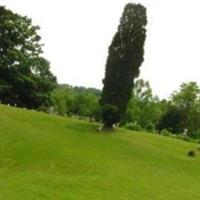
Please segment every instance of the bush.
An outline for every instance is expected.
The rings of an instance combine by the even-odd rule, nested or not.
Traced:
[[[141,126],[137,123],[136,122],[134,123],[126,123],[124,126],[124,128],[131,130],[137,131],[141,131],[142,130]]]
[[[197,130],[196,132],[195,130],[193,134],[190,134],[191,137],[195,139],[199,139],[200,137],[200,130]]]
[[[161,135],[168,136],[172,135],[172,133],[166,129],[164,129],[161,131]]]
[[[188,151],[187,155],[190,157],[195,157],[196,155],[194,151],[193,150],[189,150],[191,151]]]
[[[154,124],[150,122],[150,123],[147,124],[145,128],[146,131],[151,132],[155,132],[155,125]]]

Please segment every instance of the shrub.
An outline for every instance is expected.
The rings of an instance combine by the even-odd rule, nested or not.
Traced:
[[[188,151],[187,155],[190,157],[195,157],[196,155],[194,151],[193,150],[189,150],[191,151]]]
[[[151,132],[155,132],[155,125],[154,124],[150,122],[150,123],[147,124],[145,128],[146,131]]]
[[[166,129],[164,129],[161,131],[161,135],[168,136],[172,135],[172,133]]]
[[[177,135],[176,134],[172,134],[171,137],[173,138],[177,138]]]
[[[195,139],[199,139],[200,137],[200,130],[196,130],[198,131],[194,131],[193,134],[190,134],[191,137]]]
[[[136,123],[126,123],[124,126],[124,128],[131,130],[137,131],[141,131],[142,128],[141,127],[138,123],[134,122]]]

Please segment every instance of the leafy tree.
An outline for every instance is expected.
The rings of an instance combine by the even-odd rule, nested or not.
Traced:
[[[133,93],[128,105],[127,110],[124,116],[121,121],[121,125],[132,122],[138,124],[144,129],[153,131],[158,123],[159,119],[163,112],[163,108],[162,107],[163,105],[161,101],[159,101],[158,97],[154,96],[153,97],[152,90],[148,81],[145,81],[141,79],[137,79],[134,85]]]
[[[52,100],[54,108],[54,112],[57,114],[62,115],[69,115],[70,113],[70,108],[72,104],[74,96],[72,87],[67,85],[58,85],[54,91],[52,93]]]
[[[188,130],[188,134],[193,135],[193,133],[200,129],[200,89],[196,82],[191,82],[187,83],[183,83],[180,88],[180,90],[179,92],[175,92],[172,96],[172,104],[180,110],[181,110],[183,117],[183,128],[189,129]]]
[[[4,7],[0,7],[0,99],[2,103],[21,106],[29,108],[37,108],[41,106],[48,106],[50,103],[50,93],[54,88],[56,84],[56,79],[52,74],[49,69],[49,62],[42,57],[42,46],[40,43],[40,37],[37,32],[38,32],[39,28],[38,26],[33,26],[31,19],[16,14],[9,10]]]
[[[161,119],[160,122],[159,126],[162,128],[166,128],[171,131],[175,133],[181,133],[186,129],[188,130],[188,134],[191,136],[195,137],[195,135],[200,129],[200,89],[196,82],[190,82],[188,83],[183,83],[180,88],[180,90],[173,93],[171,99],[170,104],[166,112]]]
[[[162,130],[166,130],[173,133],[179,134],[183,132],[184,130],[184,126],[183,122],[184,118],[182,111],[176,107],[171,105],[168,105],[167,111],[164,114],[160,119],[158,125],[157,124],[157,129],[158,129],[160,133]]]
[[[146,36],[145,24],[147,24],[146,15],[146,8],[139,4],[130,3],[126,5],[120,21],[120,24],[111,44],[109,48],[109,55],[107,60],[105,77],[103,81],[104,85],[101,99],[100,104],[107,107],[107,105],[115,107],[116,112],[112,112],[113,115],[118,115],[111,118],[114,119],[113,123],[119,122],[126,110],[129,100],[131,97],[133,86],[133,81],[139,74],[139,68],[143,61],[144,48],[143,48]],[[108,125],[113,126],[105,121],[108,118],[103,118],[104,125]]]
[[[52,95],[54,110],[57,114],[62,115],[69,115],[69,116],[73,115],[75,116],[89,118],[94,120],[99,121],[100,115],[100,107],[98,102],[100,95],[101,91],[96,89],[90,88],[78,87],[74,87],[67,85],[58,85],[58,87],[53,91]]]
[[[98,90],[92,89],[91,88],[87,89],[83,87],[74,87],[73,90],[74,94],[73,101],[70,108],[69,109],[72,114],[79,116],[88,117],[92,119],[97,119],[98,117],[96,116],[99,108],[98,99],[99,99]]]

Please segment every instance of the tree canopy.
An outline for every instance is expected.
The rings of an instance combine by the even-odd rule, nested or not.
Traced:
[[[111,116],[103,119],[110,119],[109,122],[104,120],[104,126],[119,122],[125,112],[130,98],[132,93],[133,85],[133,81],[139,74],[139,68],[143,61],[144,48],[144,44],[146,36],[146,31],[145,27],[147,23],[146,14],[146,8],[140,4],[129,3],[125,6],[120,22],[117,33],[115,34],[112,42],[109,48],[109,54],[107,60],[105,77],[103,81],[104,86],[103,88],[101,101],[100,102],[102,106],[105,106],[103,115],[109,115]],[[107,107],[108,112],[105,111]]]
[[[159,130],[160,129],[166,128],[172,132],[177,133],[183,133],[186,128],[188,132],[188,135],[196,137],[197,134],[199,134],[200,128],[200,89],[196,82],[190,82],[188,83],[183,83],[180,88],[180,90],[173,93],[169,102],[168,108],[167,111],[160,120],[159,126]]]
[[[54,88],[56,84],[56,79],[54,75],[50,72],[49,62],[42,56],[42,45],[40,42],[41,38],[38,34],[39,27],[32,25],[32,20],[25,16],[20,15],[12,12],[4,7],[0,7],[0,100],[2,103],[20,106],[30,108],[37,108],[41,106],[45,106],[50,104],[50,93]]]

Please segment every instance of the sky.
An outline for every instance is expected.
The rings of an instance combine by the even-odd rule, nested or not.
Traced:
[[[44,57],[50,61],[51,65],[51,70],[57,77],[58,83],[67,83],[71,85],[100,88],[102,88],[102,80],[104,76],[106,60],[108,55],[108,48],[117,29],[122,12],[125,5],[130,2],[139,3],[143,4],[147,9],[148,24],[147,27],[147,36],[145,44],[145,50],[144,61],[140,69],[140,78],[150,82],[154,94],[162,98],[167,98],[175,90],[177,90],[182,82],[196,81],[200,85],[200,0],[194,0],[117,0],[42,0],[1,0],[0,4],[22,15],[26,15],[32,19],[34,25],[38,25],[42,28],[39,33],[42,37],[42,43],[44,43]]]

